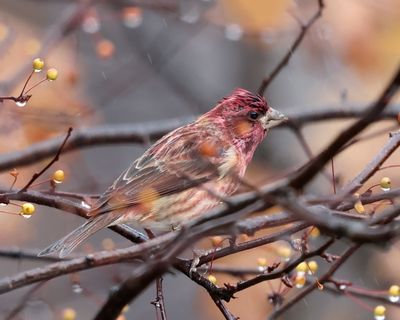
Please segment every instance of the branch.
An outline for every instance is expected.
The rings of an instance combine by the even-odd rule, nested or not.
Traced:
[[[58,161],[60,155],[67,141],[70,136],[73,129],[71,126],[68,130],[67,134],[64,139],[62,143],[59,147],[57,152],[54,157],[40,172],[36,173],[34,173],[32,177],[29,181],[19,192],[24,192],[49,168],[57,161]]]
[[[295,269],[298,264],[308,258],[319,255],[323,254],[327,248],[328,248],[336,241],[332,238],[318,248],[309,252],[305,252],[297,258],[292,260],[285,265],[282,269],[271,272],[266,274],[262,274],[255,277],[251,279],[239,282],[235,286],[229,285],[225,288],[217,288],[218,293],[227,301],[237,292],[242,291],[262,282],[274,279],[279,278]]]
[[[343,146],[363,130],[376,119],[386,107],[394,96],[399,88],[400,84],[400,66],[396,71],[395,75],[389,83],[379,98],[371,107],[367,109],[364,116],[339,134],[330,145],[311,161],[308,164],[305,168],[289,178],[290,182],[290,186],[297,190],[302,188],[306,184],[315,177],[315,176],[324,166],[328,161],[340,151]]]
[[[103,145],[121,143],[143,143],[160,138],[166,133],[187,122],[194,118],[181,118],[134,125],[105,126],[100,128],[80,129],[74,130],[70,137],[68,145],[65,147],[64,152],[71,151],[80,148],[90,146]],[[57,150],[62,142],[62,137],[46,140],[46,141],[34,144],[21,151],[14,152],[0,156],[0,171],[2,171],[19,166],[32,164],[54,154]]]
[[[133,124],[126,125],[122,124],[118,125],[111,125],[93,128],[79,129],[75,129],[70,138],[64,152],[100,145],[131,144],[141,144],[158,139],[167,133],[195,119],[195,117],[180,118],[158,121],[132,125]],[[317,108],[296,110],[289,112],[289,121],[280,126],[290,128],[294,126],[299,127],[315,122],[357,118],[364,114],[365,110],[363,106],[355,106],[344,109],[334,109],[336,106],[329,106],[322,110],[314,110]],[[62,142],[62,138],[58,137],[34,144],[23,150],[0,155],[0,172],[27,165],[37,162],[54,154]],[[374,121],[387,120],[396,120],[400,109],[400,105],[397,105],[376,117]]]
[[[42,42],[41,48],[37,54],[38,57],[42,57],[46,56],[49,50],[55,47],[58,42],[59,42],[75,30],[75,29],[80,27],[82,19],[90,8],[97,0],[85,0],[87,1],[82,1],[75,5],[73,10],[65,9],[65,14],[60,17],[55,25],[49,29]],[[32,62],[29,60],[14,72],[14,76],[6,81],[0,82],[0,90],[8,91],[21,81],[21,78],[25,76],[28,71],[32,69]]]
[[[371,243],[386,242],[400,235],[400,224],[396,223],[390,224],[390,225],[371,228],[366,221],[351,220],[344,216],[336,215],[332,215],[323,207],[319,210],[312,211],[305,205],[301,201],[297,200],[293,192],[287,191],[287,196],[277,197],[276,200],[278,204],[293,214],[297,219],[308,222],[338,237],[342,237],[344,236],[356,242]],[[400,213],[399,207],[395,207],[394,211],[398,214]]]
[[[285,237],[307,228],[311,224],[302,222],[304,223],[298,223],[285,229],[276,232],[253,240],[248,241],[238,244],[220,249],[215,250],[199,258],[198,266],[200,266],[211,261],[214,261],[229,255],[251,249],[280,240],[284,239]]]
[[[384,146],[378,153],[362,170],[353,180],[349,183],[335,196],[338,200],[343,198],[355,192],[370,178],[377,172],[382,165],[392,154],[400,145],[400,132],[394,132],[390,134],[390,138]]]
[[[160,262],[154,262],[150,263],[144,263],[134,270],[132,276],[121,285],[118,290],[112,293],[107,301],[94,318],[94,320],[107,320],[116,319],[126,305],[137,296],[152,283],[155,277],[160,277],[168,269],[168,264]]]
[[[388,300],[388,292],[377,292],[369,289],[356,287],[349,281],[338,280],[331,277],[330,279],[326,281],[324,288],[328,292],[335,295],[343,295],[350,294],[356,296],[383,303],[392,305],[400,308],[400,302],[395,302]],[[344,284],[344,289],[340,289],[340,284]],[[330,287],[329,283],[333,283],[335,285]]]
[[[22,272],[11,277],[0,279],[0,294],[8,292],[27,285],[46,280],[66,274],[112,264],[129,261],[135,258],[139,258],[148,255],[154,248],[158,248],[163,246],[170,242],[175,236],[172,232],[167,234],[129,248],[115,250],[111,252],[107,251],[89,254],[84,257],[53,263],[46,266],[37,268]]]
[[[161,320],[167,320],[166,310],[165,305],[163,289],[162,282],[163,282],[163,278],[162,277],[158,277],[156,281],[156,298],[155,300],[151,302],[155,307],[157,315],[159,313],[161,317]]]
[[[238,320],[239,318],[233,315],[227,308],[221,299],[220,299],[211,292],[208,292],[210,296],[219,310],[220,310],[222,314],[226,320]]]
[[[318,8],[316,12],[306,24],[302,24],[300,32],[286,54],[273,70],[268,77],[263,79],[258,91],[258,92],[262,96],[269,85],[285,66],[288,64],[291,57],[298,47],[309,29],[319,17],[321,17],[324,8],[324,4],[323,0],[318,0]]]
[[[275,311],[270,315],[268,319],[271,320],[276,319],[289,309],[295,304],[313,291],[318,287],[316,283],[312,283],[306,288],[286,302],[283,306]],[[360,245],[356,243],[346,250],[340,257],[323,276],[319,278],[318,282],[323,284],[330,279],[337,270],[355,251],[359,249]]]
[[[29,289],[23,296],[20,300],[20,302],[8,313],[4,319],[5,320],[10,320],[15,319],[16,316],[22,311],[32,295],[43,286],[47,282],[39,282],[34,286]]]

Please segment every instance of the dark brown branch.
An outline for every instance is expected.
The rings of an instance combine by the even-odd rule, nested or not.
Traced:
[[[259,94],[262,95],[266,92],[265,91],[270,84],[286,65],[288,64],[291,57],[298,47],[302,41],[309,29],[322,14],[324,8],[324,4],[323,0],[318,0],[318,9],[306,24],[302,24],[300,32],[286,54],[273,70],[268,77],[263,79],[258,91]]]
[[[357,176],[338,193],[336,197],[339,199],[342,199],[350,194],[355,192],[370,178],[377,172],[382,165],[393,153],[400,145],[400,132],[392,132],[388,141],[375,157],[367,164]]]
[[[11,200],[24,201],[31,202],[37,204],[59,209],[82,217],[87,219],[87,213],[88,209],[67,198],[62,197],[30,190],[24,192],[20,192],[12,190],[11,191],[5,190],[0,190],[0,203],[7,203]],[[141,233],[136,231],[131,228],[124,225],[111,226],[110,229],[118,233],[131,241],[135,243],[140,243],[148,239]]]
[[[165,245],[175,237],[173,232],[146,242],[129,248],[91,254],[89,254],[83,257],[54,263],[49,265],[22,272],[11,277],[0,279],[0,294],[31,284],[67,274],[97,267],[129,261],[133,259],[148,255],[154,248],[158,248]]]
[[[290,261],[282,268],[278,270],[265,274],[259,275],[251,279],[239,282],[233,286],[229,286],[225,288],[221,288],[218,290],[224,299],[231,298],[236,292],[242,291],[251,287],[259,283],[270,280],[279,278],[290,272],[301,262],[311,257],[323,254],[335,241],[333,238],[326,242],[318,248],[314,250],[304,253],[297,258]]]
[[[342,147],[374,121],[377,118],[390,102],[398,90],[400,85],[400,66],[394,76],[385,89],[379,98],[366,112],[364,116],[349,127],[341,132],[327,148],[325,149],[316,157],[301,171],[290,178],[290,186],[296,189],[300,189],[315,177],[328,161],[340,151]]]
[[[1,247],[0,250],[0,257],[8,258],[13,259],[21,259],[38,261],[45,262],[57,262],[63,260],[63,259],[54,256],[50,256],[38,257],[38,253],[41,251],[30,249],[24,249],[16,247]]]
[[[158,139],[166,133],[194,118],[182,118],[142,124],[132,125],[106,126],[98,128],[84,129],[77,129],[72,133],[68,143],[65,147],[64,152],[66,152],[89,146],[103,145],[121,143],[146,143],[152,140]],[[46,141],[35,144],[21,151],[15,152],[0,156],[0,172],[8,169],[34,163],[52,155],[56,153],[64,138],[54,138]]]
[[[346,237],[356,242],[371,243],[386,242],[400,235],[400,224],[395,223],[377,228],[371,228],[366,221],[351,220],[344,216],[336,215],[332,215],[321,206],[321,210],[316,210],[312,211],[297,199],[294,194],[289,191],[287,197],[283,197],[277,198],[277,203],[290,212],[298,219],[306,221],[338,237]]]
[[[382,303],[389,304],[400,308],[400,302],[393,302],[388,299],[387,293],[383,294],[381,293],[377,293],[372,290],[366,289],[359,290],[359,288],[355,287],[352,283],[348,281],[344,281],[331,278],[325,282],[324,288],[328,292],[335,295],[346,295],[344,294],[349,293],[352,295]],[[344,285],[344,289],[340,289],[340,285],[342,282]],[[333,282],[334,286],[330,285]]]
[[[117,318],[123,308],[153,282],[154,278],[159,277],[167,270],[168,264],[161,261],[155,261],[151,263],[144,263],[134,270],[132,276],[122,284],[118,290],[112,293],[107,301],[94,318],[94,320],[109,320]]]
[[[198,265],[200,266],[204,264],[224,257],[230,255],[247,250],[271,243],[276,241],[285,239],[285,237],[304,229],[308,227],[310,224],[302,222],[304,223],[298,223],[294,225],[280,231],[252,240],[241,243],[236,245],[223,248],[209,253],[203,256],[201,256]]]
[[[64,152],[100,145],[119,144],[141,144],[158,139],[172,130],[193,120],[195,117],[187,117],[183,118],[179,118],[132,125],[112,125],[94,128],[79,129],[75,129],[70,138]],[[0,171],[10,170],[14,168],[32,164],[55,154],[62,141],[63,138],[59,137],[40,142],[32,145],[23,150],[0,155]],[[322,110],[308,109],[300,108],[302,110],[289,112],[289,122],[282,125],[281,127],[291,127],[294,125],[300,127],[304,125],[321,121],[326,121],[344,119],[352,119],[357,118],[364,114],[365,110],[363,106],[348,107],[346,110],[338,109],[333,105]],[[400,106],[397,105],[378,116],[374,121],[387,120],[396,120],[398,112],[400,111]]]
[[[156,312],[157,313],[159,313],[161,317],[161,320],[167,320],[167,319],[164,296],[162,282],[163,282],[163,278],[159,276],[156,280],[156,299],[151,303],[155,306]]]
[[[222,314],[226,320],[238,320],[239,318],[233,315],[227,308],[221,299],[220,299],[211,292],[208,292],[215,304]]]
[[[176,248],[166,250],[166,256],[161,258],[165,260],[166,268],[172,262],[166,263],[172,259],[171,255],[179,252],[195,241],[207,234],[220,227],[231,225],[242,215],[251,212],[260,207],[260,204],[256,202],[255,204],[240,203],[232,207],[220,209],[216,209],[195,220],[187,225],[188,229],[184,228],[177,232],[163,235],[127,249],[121,249],[110,252],[101,252],[87,255],[85,257],[54,263],[46,267],[29,270],[8,278],[0,280],[0,294],[31,284],[70,273],[97,267],[105,265],[128,261],[132,259],[148,255],[155,249],[159,250],[171,243],[176,243]],[[123,226],[115,226],[114,229],[128,238],[132,238],[136,240],[136,235],[130,230]],[[185,241],[178,241],[183,237],[185,237]],[[187,233],[190,228],[191,232]]]
[[[313,283],[308,286],[299,293],[293,297],[282,306],[271,314],[268,319],[271,320],[276,319],[289,309],[296,303],[301,300],[317,288],[317,283]],[[328,271],[323,276],[318,279],[319,283],[323,285],[326,281],[330,279],[337,270],[355,251],[359,249],[360,245],[356,244],[346,250],[335,262]]]

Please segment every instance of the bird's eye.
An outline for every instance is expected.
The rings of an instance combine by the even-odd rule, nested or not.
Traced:
[[[248,114],[248,119],[253,121],[258,119],[260,115],[261,114],[255,111],[250,111]]]

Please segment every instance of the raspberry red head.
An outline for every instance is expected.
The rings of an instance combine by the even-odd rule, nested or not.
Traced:
[[[246,90],[245,89],[237,88],[228,96],[223,98],[214,108],[204,115],[205,116],[211,118],[221,118],[221,120],[242,119],[242,120],[246,119],[255,124],[257,124],[256,119],[259,122],[264,130],[268,130],[268,129],[278,125],[288,119],[283,114],[269,106],[264,97]]]
[[[286,120],[286,118],[283,114],[269,106],[266,100],[261,96],[250,92],[244,89],[239,88],[234,90],[231,94],[220,101],[217,106],[204,115],[201,119],[206,119],[216,124],[227,132],[227,136],[231,138],[233,144],[245,154],[248,162],[250,161],[255,150],[258,144],[262,141],[269,129],[277,125]]]
[[[260,112],[265,113],[269,108],[269,107],[265,99],[261,96],[257,94],[254,94],[251,92],[241,88],[237,88],[228,96],[223,98],[221,102],[225,101],[226,102],[231,102],[232,109],[251,108],[259,111]]]

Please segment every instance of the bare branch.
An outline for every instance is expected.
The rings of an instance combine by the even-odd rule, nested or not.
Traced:
[[[75,129],[70,138],[68,144],[64,150],[65,153],[73,150],[100,145],[119,144],[141,144],[158,139],[172,130],[193,120],[196,117],[187,117],[130,125],[112,125],[94,128],[79,129]],[[299,127],[321,121],[358,118],[366,112],[363,106],[355,106],[344,109],[337,109],[333,106],[329,106],[321,110],[299,108],[301,111],[293,111],[288,113],[290,121],[280,126],[283,128],[295,126]],[[63,138],[59,137],[40,142],[32,145],[23,150],[0,155],[0,172],[14,168],[31,164],[39,161],[55,154],[57,150],[62,142]],[[396,120],[400,109],[400,105],[396,105],[385,112],[376,117],[374,121],[387,120]]]
[[[71,126],[68,130],[67,134],[63,141],[54,157],[40,172],[36,173],[34,173],[32,177],[28,183],[22,188],[21,188],[19,192],[23,192],[27,190],[38,178],[58,160],[63,149],[67,142],[67,141],[71,134],[72,130]]]
[[[276,319],[293,306],[294,304],[302,299],[313,291],[318,287],[317,283],[313,283],[303,290],[298,294],[293,297],[288,301],[280,308],[275,311],[270,315],[268,319],[271,320]],[[323,285],[326,281],[330,279],[337,270],[343,263],[347,261],[347,259],[359,249],[360,245],[356,244],[346,250],[340,257],[323,276],[318,279],[319,283]]]
[[[298,47],[309,29],[322,14],[324,8],[324,4],[323,0],[318,0],[318,8],[314,15],[310,19],[305,25],[301,25],[301,29],[299,35],[298,35],[286,54],[273,70],[268,77],[263,79],[258,91],[259,95],[263,95],[268,86],[287,64],[288,64],[291,57]]]
[[[400,66],[394,76],[385,89],[377,101],[368,109],[366,111],[365,115],[345,130],[340,133],[329,146],[310,162],[308,164],[304,169],[290,178],[290,186],[296,189],[300,189],[314,177],[334,155],[336,155],[344,145],[362,131],[376,119],[386,107],[394,96],[399,88],[400,84]]]

